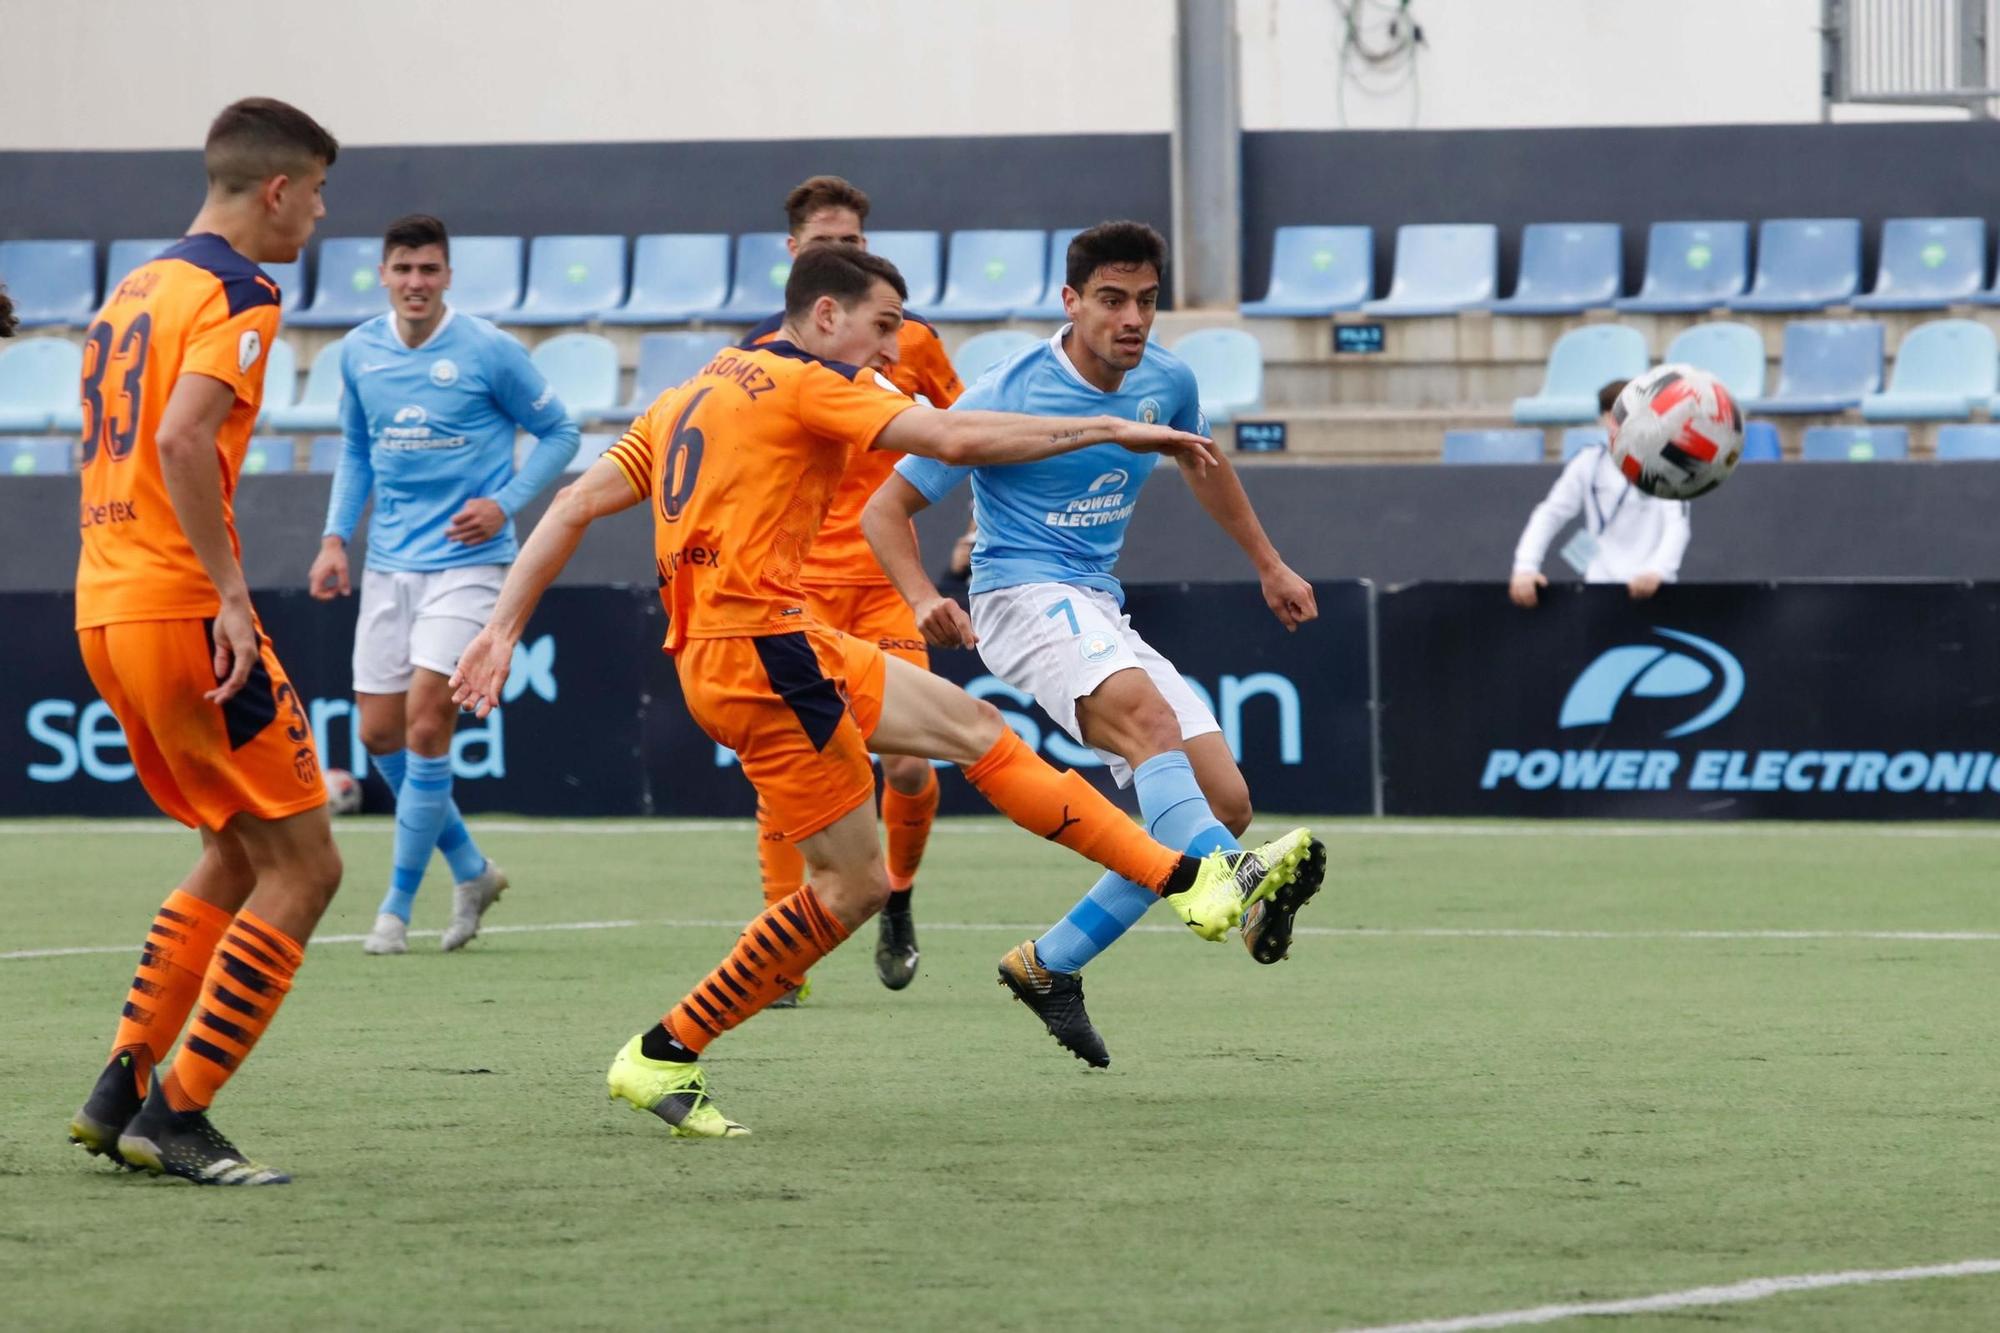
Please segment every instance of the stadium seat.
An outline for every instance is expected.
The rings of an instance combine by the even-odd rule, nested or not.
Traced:
[[[295,405],[298,393],[296,351],[289,341],[280,338],[274,341],[266,358],[263,395],[259,424],[267,422],[273,412],[287,410]]]
[[[75,439],[43,436],[0,436],[0,475],[60,475],[71,471],[77,445]]]
[[[735,341],[722,332],[662,332],[645,334],[640,341],[632,399],[607,415],[632,418],[645,411],[662,392],[683,382],[695,374],[722,349]]]
[[[285,409],[268,411],[261,424],[271,430],[294,432],[335,430],[339,428],[342,387],[340,370],[342,342],[337,339],[323,347],[315,357],[302,392],[295,403]]]
[[[585,433],[580,436],[578,449],[564,468],[565,473],[584,473],[620,436],[606,433]]]
[[[1986,406],[2000,384],[2000,346],[1987,326],[1967,319],[1947,319],[1922,323],[1902,337],[1885,391],[1864,396],[1859,409],[1865,420],[1968,420],[1974,408]]]
[[[1763,338],[1755,328],[1738,322],[1716,321],[1694,325],[1684,330],[1673,339],[1663,359],[1664,363],[1692,365],[1714,375],[1739,402],[1757,398],[1765,391],[1766,363]]]
[[[449,306],[462,312],[492,319],[506,320],[522,299],[523,240],[517,236],[469,236],[452,238],[450,246],[451,286],[446,298]]]
[[[1786,327],[1778,383],[1772,396],[1754,399],[1742,405],[1748,410],[1779,414],[1819,414],[1849,410],[1881,386],[1883,328],[1874,321],[1791,321]]]
[[[243,475],[289,472],[293,470],[296,450],[295,442],[291,438],[283,436],[257,435],[249,441],[241,471]]]
[[[700,313],[716,309],[726,302],[729,283],[729,236],[717,233],[693,234],[651,234],[635,239],[629,296],[621,307],[595,312],[601,323],[622,325],[687,322]]]
[[[307,472],[329,474],[336,472],[344,449],[344,438],[340,435],[314,435],[307,449]]]
[[[746,233],[736,238],[732,283],[728,299],[720,307],[695,313],[697,318],[722,322],[754,323],[782,310],[784,303],[784,289],[791,269],[791,259],[786,246],[787,234],[782,232]]]
[[[1288,226],[1275,229],[1270,274],[1264,299],[1242,303],[1241,314],[1251,317],[1325,317],[1337,311],[1357,309],[1373,295],[1372,228],[1365,226]]]
[[[1043,340],[1032,334],[1016,329],[999,329],[977,334],[963,342],[951,358],[962,382],[969,386],[974,383],[993,367]]]
[[[1437,315],[1488,307],[1496,295],[1498,231],[1492,224],[1400,225],[1396,232],[1394,271],[1388,296],[1362,303],[1362,313],[1389,316]]]
[[[1048,236],[1040,230],[965,230],[952,233],[943,293],[935,306],[919,308],[918,313],[937,321],[980,321],[1005,319],[1015,310],[1035,304],[1045,298]]]
[[[529,245],[526,288],[518,306],[502,316],[510,324],[537,326],[584,323],[597,311],[614,308],[623,302],[626,289],[626,249],[623,235],[561,235],[535,237]]]
[[[289,315],[288,322],[299,327],[350,327],[387,311],[387,301],[380,289],[378,270],[380,265],[382,241],[374,237],[328,238],[318,246],[311,304]]]
[[[595,421],[617,412],[619,369],[617,347],[608,339],[592,333],[574,332],[558,335],[536,346],[530,358],[552,386],[573,420],[581,422]]]
[[[1858,219],[1771,219],[1759,224],[1756,275],[1749,292],[1728,302],[1732,309],[1754,311],[1811,311],[1851,301],[1859,289],[1862,235]]]
[[[1807,428],[1804,434],[1801,457],[1807,462],[1847,462],[1902,461],[1908,458],[1908,431],[1902,426],[1815,426]]]
[[[0,341],[0,432],[25,434],[51,430],[58,412],[77,410],[83,353],[78,345],[61,338],[43,337],[9,343]]]
[[[0,281],[5,283],[22,327],[87,326],[98,307],[94,244],[83,240],[0,240]]]
[[[1495,313],[1532,315],[1577,313],[1587,309],[1609,307],[1619,294],[1622,272],[1622,229],[1614,223],[1541,223],[1525,226],[1522,235],[1519,273],[1513,296],[1494,304]]]
[[[1524,464],[1541,462],[1543,457],[1543,437],[1540,429],[1530,428],[1476,430],[1448,430],[1444,433],[1442,461],[1447,464]]]
[[[1262,349],[1255,337],[1237,328],[1210,328],[1190,332],[1175,342],[1170,350],[1194,372],[1200,392],[1200,408],[1211,424],[1223,424],[1261,406],[1264,370]]]
[[[1562,460],[1567,462],[1586,449],[1606,446],[1608,441],[1606,429],[1600,425],[1567,427],[1562,436]]]
[[[1884,222],[1873,290],[1851,302],[1858,309],[1881,310],[1941,309],[1955,302],[1973,301],[1983,284],[1985,267],[1985,224],[1982,218],[1894,218]]]
[[[1740,462],[1745,463],[1782,461],[1783,455],[1780,437],[1776,425],[1765,421],[1751,421],[1745,423],[1743,450]]]
[[[1748,227],[1743,221],[1656,222],[1649,228],[1646,269],[1639,294],[1612,302],[1619,311],[1662,313],[1703,311],[1721,306],[1743,291],[1747,279]]]
[[[129,273],[173,245],[178,243],[178,239],[157,238],[153,239],[124,239],[111,241],[108,246],[103,291],[108,297]]]
[[[1936,444],[1936,458],[1941,461],[1973,461],[2000,460],[2000,424],[1982,423],[1978,424],[1954,424],[1942,426],[1938,430]]]
[[[1646,371],[1649,361],[1644,336],[1637,330],[1621,324],[1592,324],[1563,333],[1551,351],[1539,393],[1513,401],[1513,419],[1521,425],[1582,424],[1595,421],[1599,415],[1597,392],[1609,381],[1630,379]]]
[[[1048,239],[1045,284],[1039,300],[1032,304],[1016,308],[1011,313],[1013,318],[1062,321],[1067,318],[1062,301],[1062,292],[1066,282],[1067,256],[1068,247],[1081,228],[1052,229]]]
[[[907,306],[920,309],[936,302],[941,284],[940,239],[936,231],[884,231],[868,233],[867,242],[870,250],[895,264],[902,275],[908,288]]]

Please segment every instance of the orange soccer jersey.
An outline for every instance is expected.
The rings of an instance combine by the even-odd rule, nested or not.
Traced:
[[[174,385],[182,374],[206,375],[230,385],[236,400],[217,437],[225,514],[233,547],[239,549],[233,519],[234,488],[261,402],[266,359],[279,325],[280,291],[263,270],[213,233],[190,236],[127,276],[110,296],[87,334],[81,391],[84,411],[80,558],[77,583],[76,625],[79,629],[125,622],[214,617],[220,597],[177,522],[164,481],[154,439]]]

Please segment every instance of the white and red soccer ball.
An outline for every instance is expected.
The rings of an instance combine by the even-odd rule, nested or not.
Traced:
[[[1667,364],[1655,368],[1629,382],[1613,406],[1609,438],[1610,456],[1630,483],[1651,495],[1668,500],[1691,500],[1716,489],[1734,471],[1744,449],[1742,412],[1726,388],[1713,375],[1689,365]]]
[[[361,783],[352,773],[343,769],[329,768],[324,770],[324,779],[330,811],[337,816],[357,813],[361,810],[363,795]]]

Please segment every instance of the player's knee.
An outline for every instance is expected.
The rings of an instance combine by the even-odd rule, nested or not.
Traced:
[[[889,891],[886,869],[877,857],[868,866],[846,871],[815,873],[812,881],[814,890],[828,911],[851,932],[881,911],[888,901]]]
[[[883,756],[882,761],[884,777],[887,784],[905,796],[920,796],[927,788],[931,780],[929,761],[920,757],[899,755],[895,756]]]
[[[394,727],[385,723],[364,718],[359,725],[360,738],[365,749],[371,755],[392,754],[405,748],[405,737]]]
[[[1247,787],[1240,784],[1235,790],[1226,792],[1215,798],[1211,798],[1210,807],[1217,820],[1236,837],[1241,838],[1253,821],[1253,810]]]
[[[399,744],[405,744],[412,753],[425,756],[437,756],[447,753],[455,728],[455,718],[442,722],[433,718],[411,718],[406,736]]]
[[[974,762],[988,752],[1006,729],[1006,722],[998,708],[984,700],[973,700],[961,730],[961,741],[970,758],[960,762]]]

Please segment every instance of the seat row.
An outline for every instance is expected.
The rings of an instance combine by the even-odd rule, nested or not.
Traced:
[[[1808,462],[1902,462],[1910,457],[1910,435],[1906,426],[1824,426],[1808,426],[1803,434],[1800,460]],[[1444,434],[1442,461],[1448,464],[1531,464],[1543,462],[1543,433],[1537,428],[1447,430]],[[1937,431],[1935,458],[1940,461],[2000,461],[2000,423],[1948,424]],[[1768,421],[1746,422],[1742,463],[1778,462],[1784,458],[1776,427]],[[1607,434],[1600,426],[1577,426],[1563,432],[1562,457],[1565,462],[1587,448],[1604,446]]]

